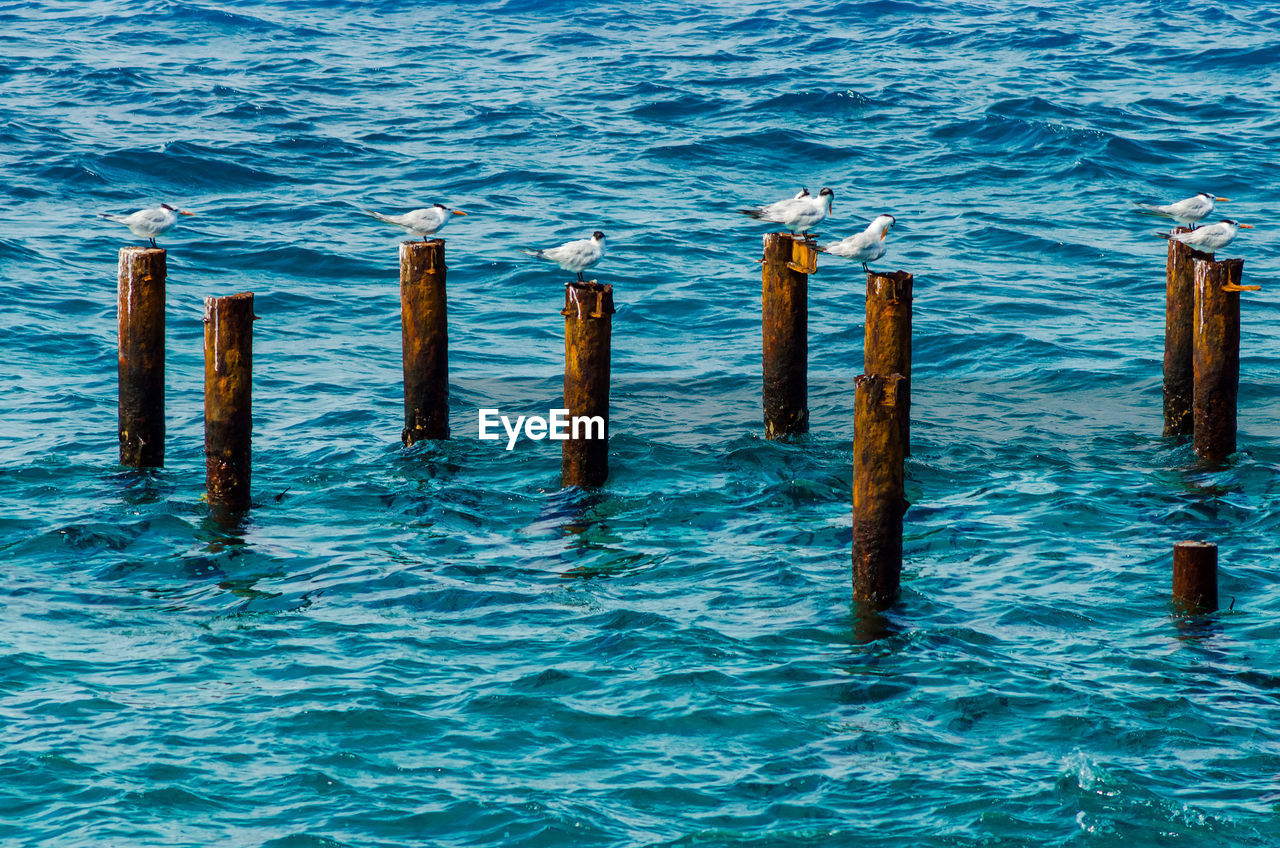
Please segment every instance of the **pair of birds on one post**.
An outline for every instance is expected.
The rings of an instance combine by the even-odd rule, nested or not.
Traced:
[[[808,236],[808,231],[826,218],[831,212],[834,195],[833,189],[825,187],[814,197],[804,187],[794,197],[758,207],[738,210],[750,217],[782,225],[794,234],[799,233]],[[861,262],[864,271],[870,272],[867,263],[880,259],[886,253],[886,239],[888,232],[897,222],[893,215],[883,214],[874,219],[863,232],[817,248],[822,252]]]
[[[1141,209],[1150,213],[1170,218],[1180,225],[1193,228],[1187,233],[1158,233],[1164,238],[1180,242],[1195,250],[1211,255],[1230,244],[1236,236],[1239,229],[1252,229],[1252,225],[1240,223],[1229,218],[1207,226],[1196,226],[1214,211],[1216,202],[1230,202],[1228,198],[1221,197],[1205,192],[1168,204],[1134,203]]]
[[[585,282],[582,272],[598,263],[605,253],[605,234],[597,229],[590,238],[571,241],[553,248],[538,250],[523,250],[528,255],[554,262],[564,270],[576,273],[578,281]],[[466,215],[467,213],[437,203],[432,207],[416,210],[400,215],[388,215],[366,210],[367,214],[381,221],[403,227],[412,235],[425,237],[436,232],[446,224],[452,215]]]

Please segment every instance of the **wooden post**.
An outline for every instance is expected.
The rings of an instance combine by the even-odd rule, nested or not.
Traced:
[[[1218,610],[1218,595],[1217,578],[1218,550],[1216,544],[1194,541],[1185,541],[1174,544],[1172,576],[1173,584],[1173,598],[1175,605],[1180,611],[1188,613],[1206,613]]]
[[[407,241],[400,244],[400,270],[405,417],[402,440],[406,446],[424,439],[449,439],[448,372],[448,343],[445,244],[443,238],[428,241]]]
[[[613,287],[593,282],[571,282],[565,288],[565,305],[561,313],[565,318],[565,363],[563,402],[571,421],[569,437],[562,445],[562,487],[597,487],[603,485],[608,477],[608,448],[611,339],[611,319],[614,312]]]
[[[1192,398],[1193,394],[1193,325],[1195,294],[1193,257],[1207,257],[1173,238],[1168,243],[1168,254],[1166,274],[1166,320],[1163,371],[1164,437],[1190,436],[1193,432]],[[1189,228],[1177,227],[1172,230],[1173,234],[1189,232]]]
[[[166,251],[156,248],[125,247],[119,251],[118,268],[118,433],[121,465],[137,467],[160,467],[164,465],[165,442],[165,319]]]
[[[867,374],[856,378],[855,415],[853,453],[853,599],[877,609],[887,609],[898,597],[903,545],[903,518],[906,508],[904,481],[904,430],[900,418],[904,411],[898,402],[900,389],[906,382],[902,375]]]
[[[210,506],[218,513],[244,512],[250,505],[252,410],[252,377],[253,293],[241,293],[225,297],[206,297],[205,302],[205,438],[207,495]]]
[[[901,410],[899,414],[903,429],[902,440],[904,455],[910,456],[910,383],[912,336],[912,306],[913,276],[904,270],[885,274],[868,271],[867,284],[864,353],[864,373],[884,376],[899,374],[904,378],[897,386],[897,403]]]
[[[1224,290],[1224,286],[1238,288],[1242,273],[1243,259],[1218,261],[1196,258],[1194,262],[1195,300],[1193,347],[1194,382],[1193,407],[1195,453],[1201,458],[1212,461],[1223,461],[1236,451],[1237,396],[1239,372],[1240,308],[1238,290]]]
[[[816,269],[816,252],[810,242],[789,233],[769,233],[764,236],[764,253],[762,262],[763,398],[766,438],[771,440],[808,432],[807,385],[807,276]]]

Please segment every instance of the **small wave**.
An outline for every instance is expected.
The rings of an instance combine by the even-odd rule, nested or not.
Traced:
[[[725,102],[690,94],[686,94],[676,98],[646,102],[630,109],[630,114],[635,117],[658,121],[708,115],[723,111],[726,107]]]
[[[938,11],[936,7],[914,3],[907,0],[858,0],[858,2],[837,3],[825,12],[836,19],[896,16],[901,15],[919,15],[930,19]]]
[[[110,181],[96,170],[76,161],[72,161],[40,167],[34,170],[34,175],[53,184],[89,186],[107,185]]]
[[[183,0],[172,0],[160,4],[154,15],[164,16],[174,21],[189,25],[204,25],[211,29],[237,35],[246,33],[278,34],[283,32],[295,37],[311,38],[324,36],[323,32],[312,27],[300,25],[293,21],[288,23],[275,21],[241,12],[235,12],[222,8],[203,6]]]
[[[138,176],[176,188],[215,187],[220,188],[274,185],[285,182],[286,178],[252,166],[241,164],[233,160],[259,161],[259,158],[248,152],[231,148],[219,148],[180,141],[164,145],[160,150],[141,148],[121,149],[88,158],[95,168],[118,175]]]
[[[807,139],[800,130],[777,130],[719,136],[696,142],[650,147],[646,154],[657,159],[705,164],[723,162],[726,156],[742,161],[744,156],[755,155],[763,162],[774,161],[781,151],[786,151],[786,156],[813,163],[827,163],[842,162],[859,155],[860,151],[823,144]]]
[[[763,111],[818,111],[826,114],[843,112],[850,113],[858,113],[873,102],[870,97],[852,90],[840,91],[805,91],[789,92],[771,97],[755,105],[752,109]]]
[[[273,271],[303,278],[347,279],[358,278],[369,271],[366,264],[327,251],[291,244],[285,246],[239,252],[228,252],[222,255],[227,268],[251,269],[258,272]]]
[[[1047,152],[1063,149],[1076,151],[1100,147],[1115,136],[1105,130],[1077,127],[1050,121],[988,114],[984,117],[954,121],[940,126],[932,131],[932,136],[938,140],[964,142],[976,148],[993,148],[1002,153],[1017,151],[1040,150]]]

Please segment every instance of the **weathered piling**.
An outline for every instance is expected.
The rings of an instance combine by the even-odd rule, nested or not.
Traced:
[[[449,439],[448,368],[448,342],[445,245],[443,238],[428,241],[407,241],[400,244],[400,272],[405,424],[402,434],[403,444],[410,445],[424,439]]]
[[[561,313],[565,318],[565,366],[563,392],[563,404],[569,415],[568,437],[562,445],[562,487],[597,487],[604,484],[609,474],[608,453],[611,334],[611,320],[614,312],[613,287],[595,282],[571,282],[565,288],[565,305]]]
[[[900,408],[899,416],[903,429],[902,441],[904,454],[910,456],[910,387],[912,332],[913,276],[904,270],[890,273],[867,272],[866,312],[864,342],[864,373],[886,376],[896,374],[903,376],[897,387],[897,403]]]
[[[816,270],[816,252],[811,242],[788,233],[765,234],[762,267],[763,401],[766,439],[776,439],[807,432],[809,428],[807,402],[807,292],[808,274]]]
[[[159,467],[164,465],[165,441],[165,321],[166,251],[158,248],[125,247],[119,251],[118,268],[118,433],[121,465],[138,467]]]
[[[1207,613],[1218,610],[1218,592],[1217,581],[1218,549],[1216,544],[1198,541],[1183,541],[1175,544],[1173,552],[1172,589],[1174,604],[1180,611],[1188,613]]]
[[[1179,241],[1169,238],[1166,274],[1166,317],[1163,371],[1164,437],[1190,436],[1193,432],[1192,398],[1193,394],[1193,328],[1195,293],[1193,259],[1201,254]],[[1177,227],[1172,230],[1173,234],[1189,232],[1189,228]]]
[[[1220,261],[1197,258],[1193,260],[1195,292],[1193,351],[1194,386],[1193,397],[1194,450],[1200,458],[1212,461],[1224,460],[1236,451],[1237,399],[1239,371],[1240,316],[1239,291],[1243,260],[1231,259]]]
[[[250,505],[252,412],[252,379],[253,293],[240,293],[225,297],[209,297],[205,299],[205,439],[207,495],[210,506],[218,513],[232,513],[246,510]]]
[[[852,505],[853,542],[852,564],[854,601],[883,610],[892,605],[898,596],[903,546],[903,518],[907,505],[905,498],[903,406],[899,402],[901,389],[905,388],[906,378],[901,375],[866,374],[856,378]]]

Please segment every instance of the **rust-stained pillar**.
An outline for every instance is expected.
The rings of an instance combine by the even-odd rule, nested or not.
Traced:
[[[808,274],[816,270],[816,251],[810,242],[788,233],[769,233],[764,236],[764,253],[762,262],[763,398],[766,439],[775,439],[808,432],[807,385],[807,292]]]
[[[609,476],[608,453],[611,336],[611,320],[614,312],[613,287],[595,282],[571,282],[565,288],[565,306],[561,313],[565,318],[565,363],[563,403],[568,412],[570,422],[568,436],[562,447],[562,487],[597,487],[603,485]]]
[[[901,410],[899,414],[903,429],[902,440],[904,455],[910,455],[910,384],[912,337],[912,306],[913,276],[904,270],[890,273],[867,272],[866,314],[864,349],[864,373],[886,376],[896,374],[903,375],[897,389],[897,403]]]
[[[900,374],[886,375],[868,374],[856,377],[855,414],[853,452],[853,599],[877,609],[885,609],[892,605],[898,596],[903,546],[903,518],[907,505],[905,498],[903,426],[900,419],[905,410],[899,403],[899,392],[907,380]]]
[[[1239,370],[1240,311],[1239,296],[1243,259],[1231,259],[1220,261],[1196,258],[1194,262],[1195,299],[1193,345],[1194,387],[1193,400],[1194,446],[1196,454],[1204,460],[1223,461],[1236,451],[1237,398]]]
[[[138,467],[159,467],[164,465],[165,441],[165,317],[166,251],[158,248],[125,247],[119,251],[118,268],[118,432],[121,465]]]
[[[252,409],[252,379],[253,293],[241,293],[225,297],[206,297],[205,302],[205,438],[207,494],[210,507],[218,513],[241,512],[250,506]]]
[[[1172,574],[1174,604],[1180,611],[1190,613],[1204,613],[1216,611],[1218,607],[1217,567],[1218,563],[1218,549],[1216,544],[1197,541],[1182,541],[1174,545]]]
[[[1193,392],[1193,325],[1195,296],[1193,258],[1202,255],[1175,239],[1169,239],[1166,275],[1166,318],[1163,372],[1164,437],[1190,436],[1193,432],[1192,398]],[[1171,234],[1190,232],[1189,228],[1175,227]]]
[[[405,418],[402,440],[407,446],[424,439],[449,439],[448,368],[448,343],[445,246],[443,238],[428,241],[407,241],[400,244],[400,271]]]

